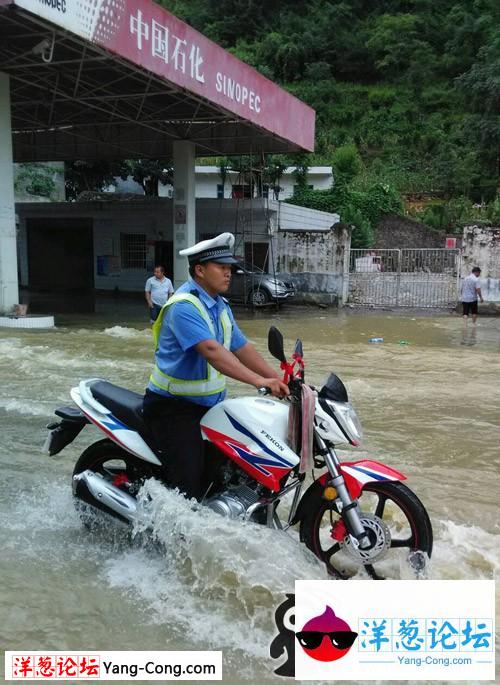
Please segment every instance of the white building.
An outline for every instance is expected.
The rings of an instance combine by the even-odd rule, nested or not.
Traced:
[[[248,198],[259,195],[259,190],[257,186],[252,187],[248,180],[236,171],[228,171],[224,185],[221,177],[220,168],[216,166],[196,166],[196,197],[203,198]],[[262,197],[277,200],[285,200],[293,196],[297,181],[294,175],[295,167],[287,167],[279,180],[279,189],[264,183],[262,189]],[[315,166],[308,169],[307,178],[307,185],[312,189],[321,190],[330,188],[333,183],[332,167]],[[169,186],[160,186],[160,195],[169,193]]]
[[[253,197],[260,197],[278,200],[285,200],[293,196],[297,181],[294,174],[296,167],[287,167],[276,185],[263,183],[261,192],[256,184],[251,184],[247,176],[236,171],[227,171],[224,184],[221,175],[220,166],[213,166],[197,165],[195,169],[196,179],[196,198],[241,199],[247,199]],[[329,189],[333,183],[333,174],[331,166],[314,166],[308,168],[307,177],[307,184],[309,188],[317,190]],[[122,193],[144,194],[142,186],[130,178],[125,181],[117,178],[115,186],[108,190]],[[169,185],[165,186],[159,183],[159,197],[172,197],[173,187]]]

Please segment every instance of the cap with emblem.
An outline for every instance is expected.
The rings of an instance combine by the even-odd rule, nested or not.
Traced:
[[[188,257],[189,264],[201,264],[211,261],[223,264],[234,264],[238,263],[232,252],[235,241],[234,234],[225,232],[212,239],[199,242],[193,246],[179,251],[179,255]]]

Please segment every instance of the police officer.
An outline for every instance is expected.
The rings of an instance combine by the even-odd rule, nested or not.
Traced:
[[[235,237],[230,233],[224,233],[212,239],[202,241],[191,247],[180,251],[189,261],[190,280],[181,286],[163,307],[153,327],[153,334],[156,346],[155,363],[144,398],[144,416],[150,427],[161,453],[166,482],[190,497],[199,499],[203,496],[204,446],[199,423],[208,409],[224,399],[226,391],[226,376],[258,388],[267,386],[275,397],[282,397],[288,394],[288,388],[241,332],[226,301],[220,296],[230,287],[231,265],[237,263],[232,253]]]

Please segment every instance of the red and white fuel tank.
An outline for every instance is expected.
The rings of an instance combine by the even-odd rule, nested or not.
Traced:
[[[266,398],[245,397],[226,400],[216,405],[207,412],[201,421],[202,436],[214,444],[253,478],[273,491],[279,491],[281,478],[299,463],[299,456],[287,445],[289,404]]]

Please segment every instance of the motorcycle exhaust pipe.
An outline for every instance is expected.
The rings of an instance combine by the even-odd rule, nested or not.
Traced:
[[[111,515],[126,523],[130,523],[135,519],[137,511],[137,502],[134,497],[125,492],[92,471],[86,470],[74,476],[72,485],[74,496],[86,503]]]

